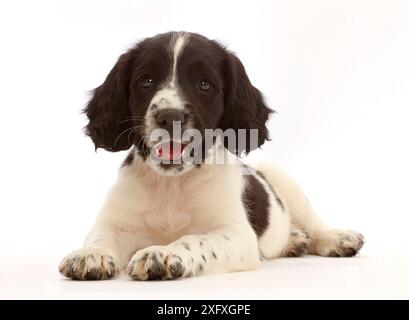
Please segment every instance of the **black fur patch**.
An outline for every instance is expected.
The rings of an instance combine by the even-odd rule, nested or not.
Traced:
[[[245,188],[242,196],[242,200],[246,209],[248,219],[258,237],[260,237],[268,227],[268,217],[270,205],[268,193],[267,193],[262,184],[253,174],[245,176]]]

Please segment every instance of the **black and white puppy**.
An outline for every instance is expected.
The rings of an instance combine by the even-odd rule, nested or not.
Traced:
[[[97,220],[81,248],[67,255],[60,264],[60,272],[68,278],[83,280],[111,279],[124,270],[133,280],[173,279],[215,273],[258,269],[262,257],[269,259],[284,256],[300,256],[307,253],[324,256],[343,257],[355,255],[363,245],[363,236],[357,232],[329,229],[317,216],[299,186],[284,172],[269,163],[250,174],[243,174],[245,168],[237,156],[260,146],[268,139],[266,122],[272,111],[266,106],[260,93],[250,82],[240,60],[218,43],[197,34],[181,32],[171,32],[143,40],[120,57],[102,85],[95,89],[85,111],[89,119],[86,131],[96,146],[114,152],[132,148],[119,173],[118,181],[109,194]],[[197,138],[192,149],[185,150],[191,141],[190,128],[203,136],[208,129],[234,132],[256,130],[256,144],[250,142],[246,133],[244,147],[231,148],[224,139],[212,139],[210,145]],[[169,132],[169,139],[151,139],[156,129]],[[182,137],[176,137],[175,123],[179,125]],[[185,154],[192,155],[193,161],[184,161]],[[231,161],[217,161],[227,156]]]

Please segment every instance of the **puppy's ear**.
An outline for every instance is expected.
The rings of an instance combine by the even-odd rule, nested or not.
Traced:
[[[231,151],[239,155],[244,152],[247,153],[261,146],[267,140],[269,140],[266,122],[270,114],[275,112],[267,107],[259,90],[252,85],[247,75],[244,67],[240,60],[232,53],[228,53],[226,57],[225,66],[225,85],[224,89],[225,101],[225,109],[220,126],[222,130],[232,129],[236,132],[236,136],[239,137],[238,133],[238,129],[246,129],[246,141],[245,146],[241,147],[244,143],[236,143],[236,149]],[[257,129],[258,140],[256,145],[251,145],[250,140],[250,129]]]
[[[131,70],[131,53],[128,52],[120,56],[117,62],[106,78],[102,85],[93,90],[93,95],[83,112],[88,116],[89,122],[85,128],[85,132],[92,140],[95,146],[95,149],[100,148],[114,152],[128,149],[132,144],[133,139],[128,134],[132,127],[132,121],[125,121],[130,119],[131,115],[128,106],[129,88],[129,79]]]

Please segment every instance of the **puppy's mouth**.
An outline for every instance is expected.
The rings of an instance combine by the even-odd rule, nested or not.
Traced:
[[[173,140],[167,140],[169,141],[161,142],[153,146],[152,150],[155,154],[155,155],[157,159],[172,163],[175,162],[181,163],[183,157],[186,153],[186,144]]]

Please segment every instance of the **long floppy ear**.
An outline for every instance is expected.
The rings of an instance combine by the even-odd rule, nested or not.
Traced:
[[[132,144],[133,139],[127,136],[132,127],[132,121],[123,121],[129,120],[131,115],[128,106],[128,92],[130,72],[131,55],[129,52],[120,56],[117,62],[106,78],[102,85],[93,90],[93,95],[83,112],[88,116],[89,122],[85,128],[85,132],[92,140],[95,146],[95,149],[102,148],[108,151],[114,152],[128,149]]]
[[[261,146],[265,141],[269,139],[266,123],[270,114],[274,112],[266,106],[260,91],[252,85],[247,75],[244,67],[240,60],[232,53],[228,53],[226,58],[225,67],[225,109],[220,124],[222,130],[232,129],[236,132],[236,136],[239,137],[238,132],[239,129],[246,129],[246,143],[244,147],[240,148],[241,144],[236,142],[236,150],[230,150],[239,155],[244,152],[247,153]],[[257,129],[258,137],[257,145],[250,144],[250,129]]]

